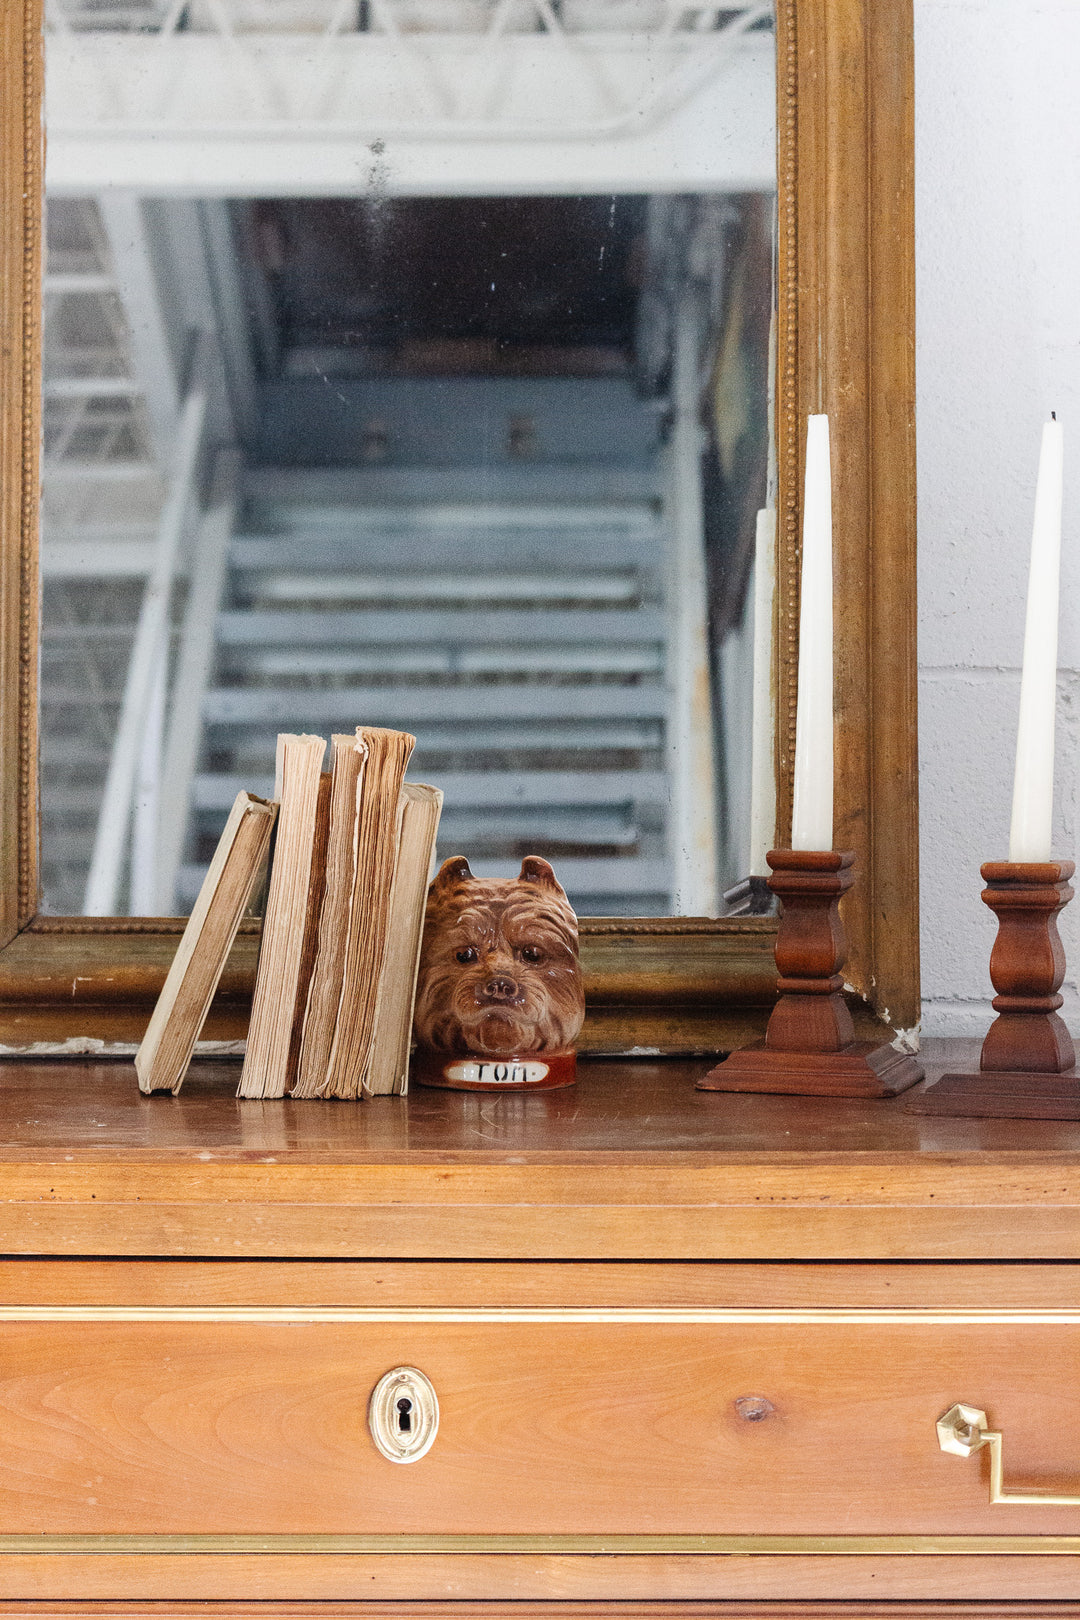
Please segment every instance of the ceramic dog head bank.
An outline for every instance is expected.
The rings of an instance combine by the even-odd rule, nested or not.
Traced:
[[[584,1019],[584,996],[579,962],[577,919],[548,861],[529,855],[515,880],[477,880],[463,857],[446,859],[429,890],[417,989],[415,1027],[418,1049],[413,1071],[420,1083],[457,1089],[495,1091],[568,1085],[575,1079],[574,1044]]]

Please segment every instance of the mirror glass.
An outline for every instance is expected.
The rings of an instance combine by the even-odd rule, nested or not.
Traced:
[[[44,908],[58,914],[186,913],[238,788],[270,793],[277,731],[345,732],[360,723],[400,726],[418,737],[411,775],[446,792],[438,854],[466,853],[477,875],[511,875],[526,852],[550,858],[580,915],[714,915],[772,839],[770,370],[775,188],[774,40],[771,5],[660,0],[54,0],[47,21],[47,226],[42,537],[41,796]]]

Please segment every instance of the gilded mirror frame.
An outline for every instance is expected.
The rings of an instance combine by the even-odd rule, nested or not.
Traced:
[[[836,574],[836,844],[858,852],[859,881],[845,908],[850,945],[847,975],[862,1023],[901,1029],[918,1022],[912,26],[911,0],[776,0],[778,183],[777,387],[778,519],[776,669],[778,843],[789,829],[797,649],[800,424],[808,411],[828,411],[833,423]],[[38,914],[37,705],[40,314],[42,159],[42,0],[5,0],[0,9],[0,598],[0,1045],[88,1036],[138,1038],[183,926],[172,918],[60,918]],[[774,994],[774,919],[584,919],[581,939],[590,1011],[582,1047],[592,1051],[713,1052],[758,1034]],[[253,929],[237,941],[208,1034],[241,1032],[258,943]]]

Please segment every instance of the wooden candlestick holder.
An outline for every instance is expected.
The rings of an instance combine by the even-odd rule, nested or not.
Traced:
[[[1075,865],[1070,860],[1035,863],[989,862],[980,868],[986,886],[981,899],[998,917],[998,933],[990,958],[990,977],[997,993],[992,1004],[998,1015],[983,1040],[979,1072],[947,1074],[906,1105],[913,1112],[955,1116],[1080,1119],[1080,1076],[1076,1074],[1074,1045],[1058,1012],[1063,1000],[1058,992],[1065,974],[1065,956],[1057,928],[1057,916],[1075,892],[1069,884]]]
[[[851,1015],[842,994],[846,940],[839,912],[840,898],[854,885],[853,852],[774,850],[766,856],[772,872],[768,885],[783,905],[775,949],[779,997],[768,1024],[764,1041],[737,1051],[700,1080],[698,1089],[867,1098],[890,1097],[918,1082],[924,1072],[916,1058],[889,1045],[855,1041]]]

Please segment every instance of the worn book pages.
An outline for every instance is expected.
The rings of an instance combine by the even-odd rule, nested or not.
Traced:
[[[266,859],[277,806],[243,791],[237,795],[135,1059],[139,1085],[143,1092],[167,1090],[178,1092],[254,886]]]
[[[317,1097],[326,1075],[341,996],[348,932],[349,909],[353,885],[358,799],[362,786],[367,746],[357,734],[337,734],[331,737],[331,783],[325,879],[318,925],[314,970],[302,1023],[299,1065],[291,1095],[300,1098]]]
[[[311,880],[325,740],[317,736],[280,734],[278,738],[277,769],[278,824],[245,1058],[238,1094],[242,1097],[263,1098],[284,1096],[289,1080],[288,1068],[295,1020],[304,1014],[299,998],[306,935],[311,925]]]
[[[409,733],[363,726],[356,732],[368,749],[356,823],[356,850],[341,997],[325,1077],[317,1095],[353,1099],[361,1094],[361,1081],[370,1053],[378,988],[387,939],[392,881],[396,858],[400,797],[405,771],[416,740]]]
[[[362,1077],[362,1089],[367,1095],[404,1094],[407,1088],[415,994],[427,895],[443,798],[442,791],[424,784],[405,783],[402,792],[402,818],[390,905],[388,937],[376,1004],[375,1023],[369,1062]]]

